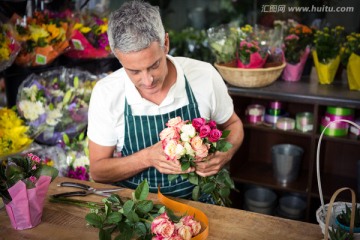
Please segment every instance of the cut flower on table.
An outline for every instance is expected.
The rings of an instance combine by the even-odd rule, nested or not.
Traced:
[[[0,24],[0,33],[1,31],[0,40],[0,71],[2,71],[11,66],[13,63],[20,50],[20,46],[19,42],[15,40],[14,35],[14,31],[10,24]]]
[[[219,130],[215,121],[211,120],[207,121],[203,118],[196,118],[191,121],[187,120],[183,121],[180,117],[176,117],[169,120],[166,124],[167,128],[166,128],[160,132],[160,136],[165,154],[169,161],[179,161],[181,165],[182,170],[185,171],[191,167],[196,167],[196,161],[206,161],[209,156],[217,151],[224,152],[228,151],[233,146],[225,140],[229,133],[231,132],[227,130],[223,131]],[[230,177],[229,173],[226,169],[222,169],[215,175],[207,177],[202,177],[193,172],[181,175],[182,179],[187,179],[195,186],[192,193],[192,199],[197,200],[204,194],[209,194],[215,202],[215,204],[223,206],[230,206],[231,204],[229,197],[231,189],[235,189],[233,181]],[[174,174],[176,175],[169,175],[169,181],[175,180],[180,175]]]
[[[99,240],[111,240],[115,234],[115,239],[181,239],[189,239],[196,234],[197,236],[192,239],[197,239],[201,240],[206,239],[208,232],[208,221],[206,215],[202,212],[192,207],[167,198],[158,191],[159,201],[161,203],[156,203],[151,200],[148,200],[149,186],[145,179],[134,191],[131,198],[124,201],[119,195],[113,193],[110,197],[102,199],[102,203],[90,202],[63,197],[50,199],[50,202],[70,204],[89,208],[91,212],[86,215],[85,219],[88,224],[99,229]]]

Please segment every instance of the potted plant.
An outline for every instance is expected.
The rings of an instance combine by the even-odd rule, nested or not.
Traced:
[[[349,232],[350,228],[351,214],[351,209],[346,203],[345,206],[345,210],[341,210],[343,211],[341,213],[337,215],[335,220],[338,226],[342,229],[348,232]],[[354,228],[354,233],[359,233],[360,231],[360,207],[356,207],[355,215]]]
[[[353,235],[341,228],[333,228],[333,230],[329,229],[329,235],[331,240],[352,240],[354,239]]]
[[[360,70],[358,66],[359,66],[360,62],[360,33],[354,33],[354,32],[346,36],[346,40],[342,49],[341,54],[341,60],[342,64],[346,67],[347,72],[347,76],[350,90],[360,90]]]

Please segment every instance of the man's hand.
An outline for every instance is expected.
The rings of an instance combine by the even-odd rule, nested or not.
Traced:
[[[206,160],[198,161],[196,161],[196,173],[201,176],[204,177],[211,176],[217,174],[222,168],[230,159],[229,154],[226,152],[216,152],[216,153],[209,155]]]

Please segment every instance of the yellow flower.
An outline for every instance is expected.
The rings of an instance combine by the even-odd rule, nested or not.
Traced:
[[[10,51],[7,47],[6,44],[5,46],[1,46],[0,49],[0,61],[7,60],[8,60],[10,55]]]
[[[53,39],[59,38],[58,37],[60,34],[60,29],[55,26],[57,25],[53,24],[48,24],[50,25],[46,25],[46,30],[50,33],[49,40],[50,42]]]
[[[91,28],[89,27],[83,27],[79,29],[81,33],[87,33],[91,31]]]
[[[72,27],[76,30],[78,30],[82,28],[83,26],[83,24],[81,23],[74,23],[76,24]]]
[[[30,25],[29,28],[31,32],[31,38],[36,42],[38,42],[39,38],[46,38],[50,35],[49,34],[45,29],[43,24],[43,27],[42,27],[35,25]]]

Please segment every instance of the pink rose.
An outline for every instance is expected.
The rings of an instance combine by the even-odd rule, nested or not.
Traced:
[[[190,143],[193,149],[195,150],[201,148],[201,147],[203,144],[203,140],[200,136],[197,136],[193,137],[190,141]]]
[[[199,132],[199,136],[202,138],[204,138],[208,136],[211,130],[210,126],[206,125],[202,125],[204,126],[201,126]]]
[[[156,235],[159,235],[165,238],[169,238],[173,235],[175,228],[175,227],[174,223],[172,223],[166,214],[165,212],[157,217],[152,221],[151,228],[152,233]]]
[[[171,119],[166,123],[166,126],[171,127],[173,127],[179,129],[188,121],[182,121],[181,117],[176,117]]]
[[[216,129],[217,127],[217,125],[215,121],[214,120],[210,120],[208,123],[208,125],[209,125],[211,129]]]
[[[184,217],[180,220],[181,224],[191,227],[192,231],[192,236],[196,236],[200,231],[201,230],[201,226],[200,222],[196,221],[193,216],[188,215]]]
[[[177,141],[175,140],[172,140],[168,141],[164,149],[164,151],[166,155],[168,160],[173,160],[177,159],[176,148],[177,150]]]
[[[204,125],[205,125],[206,121],[204,118],[196,118],[192,120],[192,124],[197,131],[199,131],[200,127]]]
[[[160,132],[160,136],[159,134],[161,140],[168,139],[172,139],[176,140],[180,139],[180,135],[178,129],[177,129],[173,127],[169,127],[164,129]]]
[[[190,226],[182,225],[177,229],[177,231],[178,235],[182,237],[182,239],[186,240],[190,240],[191,239],[193,235],[192,234],[192,230]]]
[[[223,132],[217,129],[212,129],[210,132],[208,137],[209,141],[213,142],[217,142],[221,137],[222,133]]]
[[[208,149],[207,145],[203,144],[202,143],[201,147],[197,148],[199,149],[194,149],[195,151],[195,158],[198,160],[200,160],[208,156]]]

